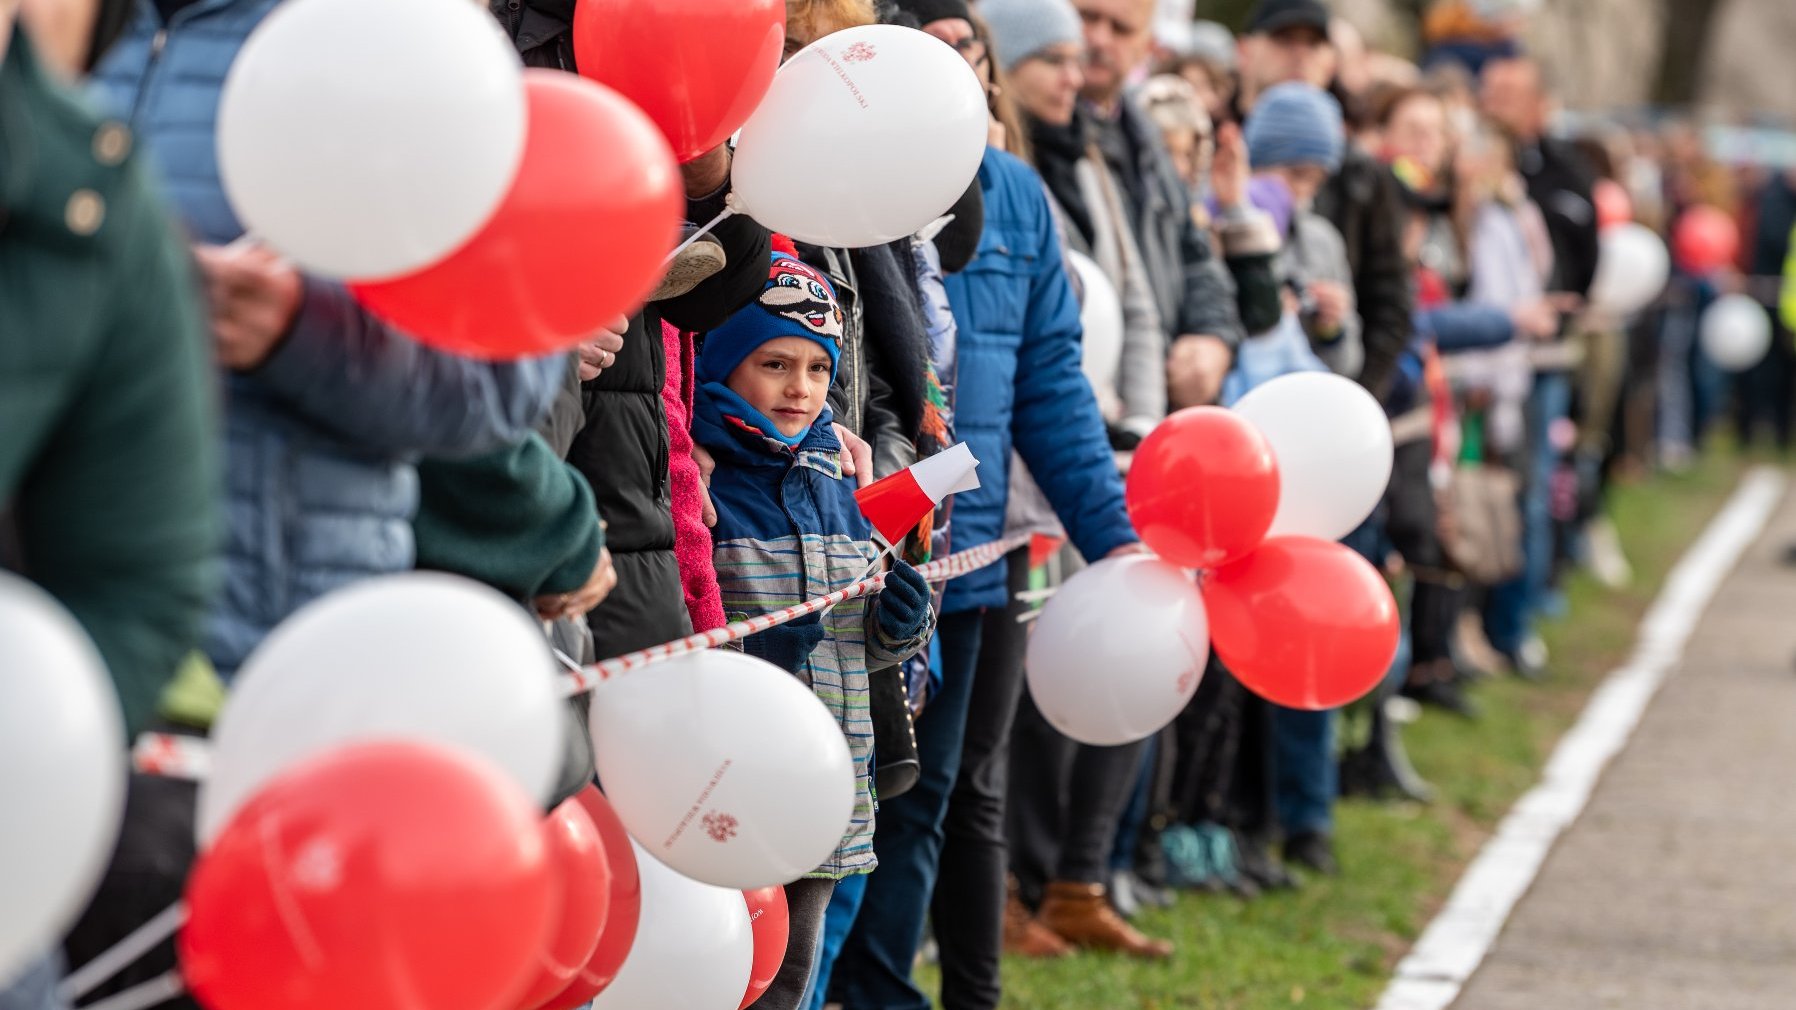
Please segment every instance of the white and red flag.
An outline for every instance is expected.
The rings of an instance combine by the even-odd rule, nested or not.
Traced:
[[[896,544],[905,536],[947,496],[981,487],[976,471],[979,463],[963,441],[908,468],[860,489],[855,496],[863,514],[888,543]]]

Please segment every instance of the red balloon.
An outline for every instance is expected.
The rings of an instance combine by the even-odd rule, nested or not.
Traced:
[[[1399,646],[1399,612],[1390,589],[1372,565],[1343,545],[1307,537],[1272,538],[1247,558],[1213,571],[1202,586],[1216,656],[1246,687],[1267,700],[1295,709],[1324,710],[1343,706],[1371,692],[1385,676]]]
[[[610,870],[609,913],[593,954],[566,989],[541,1006],[541,1010],[573,1010],[592,1000],[615,979],[634,942],[641,914],[641,883],[635,856],[626,830],[608,801],[596,787],[589,785],[574,797],[597,829]]]
[[[1674,236],[1674,248],[1679,265],[1690,274],[1707,274],[1734,263],[1738,254],[1741,240],[1738,225],[1731,216],[1712,206],[1698,205],[1690,208],[1678,219]]]
[[[719,146],[746,122],[764,96],[779,65],[786,35],[784,0],[578,0],[573,24],[575,55],[580,73],[612,88],[641,107],[665,135],[681,162],[689,161]]]
[[[1127,479],[1127,499],[1130,517],[1143,542],[1163,559],[1188,568],[1211,568],[1246,555],[1264,540],[1278,507],[1280,484],[1274,455],[1264,436],[1249,421],[1234,413],[1214,406],[1181,409],[1161,422],[1137,448]]]
[[[433,1010],[501,1010],[514,1004],[554,923],[553,876],[536,808],[504,774],[473,756],[416,741],[350,745],[294,767],[271,781],[239,811],[199,860],[185,892],[189,918],[177,941],[186,985],[210,1010],[314,1010],[319,1007],[429,1007]]]
[[[1609,179],[1601,179],[1596,182],[1593,194],[1599,228],[1604,229],[1617,225],[1629,223],[1633,220],[1633,210],[1631,198],[1625,188],[1616,181]]]
[[[505,360],[564,351],[587,338],[609,321],[637,310],[662,277],[664,259],[675,244],[684,211],[683,180],[663,138],[638,109],[612,91],[571,74],[541,69],[524,70],[529,124],[522,164],[508,194],[480,233],[445,259],[405,277],[350,285],[354,294],[371,312],[424,343],[454,353],[484,359]]]
[[[525,1010],[537,1007],[567,989],[595,952],[607,918],[611,876],[606,854],[596,826],[577,800],[571,798],[558,806],[542,824],[556,873],[561,902],[557,929],[538,956],[538,973],[517,1005]]]
[[[784,888],[779,885],[743,892],[748,908],[754,943],[754,953],[747,992],[739,1010],[744,1010],[759,999],[772,984],[783,962],[788,945],[790,928],[789,911]]]

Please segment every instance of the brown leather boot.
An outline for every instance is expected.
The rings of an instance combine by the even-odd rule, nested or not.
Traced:
[[[1164,959],[1172,956],[1175,947],[1168,941],[1150,939],[1123,920],[1108,902],[1104,885],[1069,882],[1055,882],[1050,884],[1038,916],[1040,923],[1068,942],[1078,947],[1118,952],[1141,958]]]
[[[1033,959],[1053,959],[1068,956],[1073,953],[1072,947],[1038,921],[1019,900],[1013,881],[1006,904],[1003,925],[1003,948],[1005,953]]]

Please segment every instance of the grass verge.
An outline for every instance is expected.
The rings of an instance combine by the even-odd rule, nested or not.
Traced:
[[[1638,622],[1675,561],[1726,499],[1746,462],[1731,452],[1710,452],[1687,475],[1655,478],[1615,490],[1610,510],[1635,574],[1630,587],[1607,590],[1581,573],[1568,581],[1568,616],[1542,629],[1552,654],[1551,676],[1539,685],[1498,678],[1475,688],[1482,715],[1475,723],[1431,712],[1404,732],[1414,764],[1441,794],[1429,807],[1346,802],[1338,809],[1337,846],[1343,872],[1337,879],[1311,880],[1305,889],[1245,903],[1227,897],[1183,895],[1175,909],[1148,912],[1139,924],[1150,935],[1173,938],[1180,953],[1168,964],[1144,964],[1110,956],[1083,954],[1051,964],[1008,959],[1004,966],[1005,1007],[1017,1010],[1268,1010],[1295,1006],[1351,1010],[1374,1004],[1393,967],[1447,895],[1458,875],[1515,800],[1533,784],[1558,738],[1570,727],[1596,683],[1627,656]],[[925,980],[926,990],[935,991],[934,971]]]

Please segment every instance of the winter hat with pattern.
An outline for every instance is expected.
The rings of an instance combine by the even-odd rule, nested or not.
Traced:
[[[981,0],[978,10],[990,28],[996,49],[1007,72],[1029,57],[1038,55],[1050,46],[1067,42],[1083,47],[1084,37],[1080,16],[1069,0]]]
[[[733,371],[761,345],[783,337],[799,337],[816,342],[828,352],[833,366],[839,359],[844,332],[844,315],[830,282],[814,268],[785,252],[775,252],[771,259],[769,276],[757,300],[735,313],[723,325],[707,334],[695,362],[696,378],[701,382],[725,383]]]

